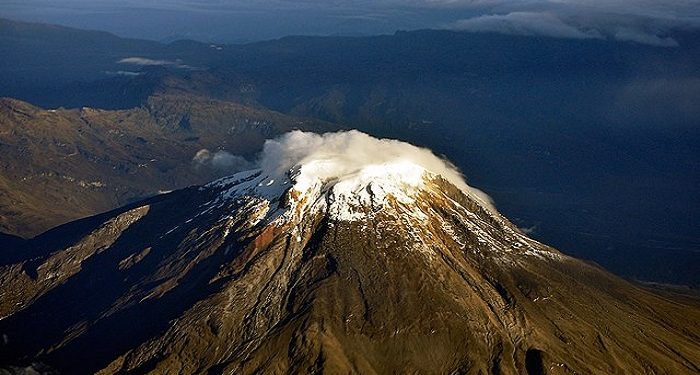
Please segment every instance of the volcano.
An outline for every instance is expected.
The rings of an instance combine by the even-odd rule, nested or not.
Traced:
[[[700,304],[696,299],[657,294],[533,240],[497,212],[487,196],[466,184],[459,171],[427,150],[396,141],[376,139],[355,131],[320,135],[296,131],[265,143],[260,169],[240,173],[206,184],[153,197],[120,209],[60,226],[24,244],[4,258],[0,273],[0,361],[7,372],[138,374],[358,373],[513,374],[692,374],[700,372]]]

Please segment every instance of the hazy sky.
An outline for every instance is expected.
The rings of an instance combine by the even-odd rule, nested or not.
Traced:
[[[207,41],[230,42],[270,39],[292,34],[321,35],[365,35],[424,28],[452,28],[475,32],[499,32],[513,34],[533,34],[565,38],[607,38],[630,42],[651,44],[661,46],[673,46],[677,42],[668,36],[675,29],[700,28],[700,0],[407,0],[341,0],[331,1],[295,0],[54,0],[3,0],[0,6],[0,16],[16,19],[54,23],[77,27],[106,30],[124,36],[161,40],[188,38]]]

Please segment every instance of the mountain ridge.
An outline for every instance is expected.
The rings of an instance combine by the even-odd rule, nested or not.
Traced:
[[[84,106],[129,109],[148,105],[149,96],[171,89],[176,93],[242,103],[249,106],[335,122],[379,136],[404,139],[446,155],[500,202],[500,209],[520,225],[534,230],[532,235],[570,254],[595,261],[628,278],[699,286],[696,268],[700,267],[699,238],[694,221],[698,214],[697,147],[700,143],[695,98],[700,96],[696,65],[700,58],[697,32],[673,35],[681,46],[664,50],[632,43],[430,31],[418,31],[368,38],[295,38],[239,46],[186,43],[143,48],[139,43],[83,45],[79,36],[64,38],[64,44],[42,45],[44,38],[4,39],[0,36],[0,95],[15,97],[49,108]],[[142,66],[135,63],[166,64],[158,66]],[[116,207],[122,200],[99,210]]]
[[[0,165],[0,232],[31,237],[61,223],[108,210],[146,196],[195,184],[200,184],[226,173],[223,169],[209,165],[199,165],[194,159],[200,150],[225,151],[232,155],[252,159],[266,139],[293,129],[335,129],[335,125],[305,118],[288,116],[265,109],[178,93],[165,92],[151,96],[143,106],[128,110],[105,110],[86,107],[75,109],[44,109],[16,99],[0,98],[0,149],[4,153]]]
[[[393,191],[377,201],[339,201],[364,214],[353,217],[333,214],[333,182],[355,177],[354,168],[323,174],[316,168],[305,170],[320,178],[320,185],[305,182],[302,170],[337,145],[320,146],[311,135],[303,144],[291,135],[266,149],[278,163],[284,181],[269,186],[270,176],[253,170],[207,184],[165,194],[96,218],[58,228],[34,240],[36,250],[29,258],[0,267],[2,294],[0,333],[7,335],[0,362],[21,365],[37,361],[67,373],[277,373],[304,372],[385,373],[390,372],[536,374],[606,373],[696,373],[699,368],[700,303],[659,296],[528,238],[504,217],[484,207],[484,203],[440,176],[425,175],[420,185],[400,185],[415,198],[411,202],[392,198]],[[273,153],[278,149],[303,151],[297,155]]]

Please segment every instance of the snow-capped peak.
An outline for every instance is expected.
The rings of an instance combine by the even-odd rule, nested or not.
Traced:
[[[378,139],[357,131],[319,134],[294,131],[265,143],[261,161],[261,169],[240,173],[213,183],[220,186],[227,186],[225,197],[246,195],[260,197],[269,202],[284,201],[286,206],[279,209],[293,213],[301,213],[309,210],[326,212],[332,219],[350,221],[358,219],[370,212],[380,210],[389,198],[406,205],[411,203],[418,192],[422,190],[427,180],[439,175],[474,198],[486,208],[490,209],[489,199],[482,193],[468,186],[459,172],[450,164],[428,150],[395,140]]]
[[[367,209],[374,211],[381,209],[389,196],[402,203],[407,204],[413,202],[414,196],[423,186],[425,182],[426,170],[419,165],[406,161],[399,160],[380,164],[369,164],[361,166],[358,170],[339,176],[328,175],[327,170],[333,170],[335,160],[322,160],[312,161],[300,167],[297,175],[292,177],[293,183],[292,190],[299,192],[303,196],[312,196],[323,197],[322,204],[332,219],[350,221],[355,220],[364,216]]]

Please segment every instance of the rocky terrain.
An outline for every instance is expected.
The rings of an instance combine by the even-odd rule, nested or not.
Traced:
[[[700,287],[700,234],[694,219],[700,215],[699,130],[700,32],[676,30],[670,35],[679,45],[671,48],[610,40],[588,39],[581,40],[440,30],[418,30],[378,36],[352,37],[293,36],[247,44],[215,44],[186,40],[163,43],[123,38],[104,32],[0,19],[0,96],[11,97],[48,109],[84,107],[168,118],[168,129],[186,128],[190,120],[182,114],[190,105],[166,105],[151,113],[153,96],[206,103],[206,114],[198,117],[202,126],[214,115],[210,130],[219,135],[227,126],[225,114],[240,116],[241,112],[212,109],[219,106],[256,109],[258,120],[274,120],[281,113],[291,116],[289,123],[300,116],[341,124],[378,136],[405,140],[444,154],[498,201],[500,210],[521,227],[530,229],[530,235],[571,255],[595,261],[615,273],[631,279]],[[68,198],[86,190],[73,188],[46,194],[52,203],[46,218],[36,215],[42,194],[11,176],[0,180],[1,190],[14,196],[3,198],[0,204],[17,201],[17,209],[5,206],[0,230],[28,237],[64,221],[117,207],[133,199],[102,197],[111,203],[77,203]],[[128,189],[117,195],[138,197],[211,179],[181,177],[183,163],[148,187],[112,179],[111,166],[87,179],[72,171],[68,178]],[[174,139],[169,132],[163,136],[156,160],[167,160],[162,151],[178,144],[168,155],[207,149],[214,153],[228,137],[214,137],[212,143],[193,146],[195,135],[182,133]],[[142,156],[135,166],[154,159],[142,144],[129,144]],[[97,132],[93,143],[115,143],[107,132]],[[14,150],[0,155],[1,163],[13,164]],[[250,143],[259,145],[261,137],[253,130]],[[235,138],[247,148],[243,133]],[[9,136],[6,148],[19,142]],[[156,118],[143,123],[164,125]],[[246,151],[230,148],[233,155]],[[50,173],[43,168],[32,174]],[[169,183],[176,178],[186,183]]]
[[[319,136],[296,132],[264,145],[261,169],[244,172],[207,184],[153,197],[110,212],[66,224],[23,244],[0,269],[0,333],[3,337],[0,359],[6,371],[41,370],[74,374],[199,373],[245,373],[628,374],[694,374],[700,371],[700,302],[693,298],[673,298],[656,294],[529,238],[491,206],[487,198],[464,183],[459,174],[430,153],[396,141],[376,140],[356,132]]]
[[[200,184],[227,173],[245,168],[246,159],[253,160],[265,140],[293,129],[321,130],[335,127],[320,121],[292,117],[264,109],[189,95],[183,92],[164,90],[152,95],[141,107],[124,110],[104,110],[86,107],[74,109],[43,109],[18,100],[6,98],[0,100],[0,232],[27,237],[31,237],[59,224],[112,209],[144,197],[195,184]],[[222,150],[223,161],[212,164],[207,158]],[[200,150],[206,150],[204,157],[192,161]]]

